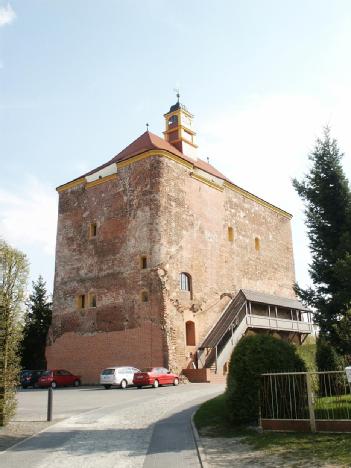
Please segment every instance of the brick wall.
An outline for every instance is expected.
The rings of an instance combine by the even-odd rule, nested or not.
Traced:
[[[136,366],[164,365],[178,371],[188,366],[196,347],[185,344],[185,321],[195,321],[196,342],[197,346],[214,324],[230,299],[223,293],[236,293],[241,287],[293,298],[294,269],[290,225],[289,219],[228,188],[217,190],[191,177],[190,169],[172,160],[154,156],[124,167],[117,174],[117,178],[91,188],[75,187],[60,193],[56,256],[53,321],[48,340],[47,356],[49,367],[63,367],[82,375],[85,382],[94,382],[102,368],[108,365],[130,364]],[[96,293],[98,307],[77,310],[75,303],[76,294]],[[179,272],[188,272],[192,279],[192,294],[179,290]],[[153,352],[150,358],[148,335],[144,328],[151,324],[154,330]],[[97,238],[89,239],[89,225],[92,221],[97,224]],[[147,255],[148,268],[143,271],[140,267],[140,255]],[[149,291],[149,302],[141,302],[141,293],[144,289]],[[228,226],[233,227],[234,237],[232,243],[227,237]],[[260,238],[260,251],[255,250],[255,236]]]

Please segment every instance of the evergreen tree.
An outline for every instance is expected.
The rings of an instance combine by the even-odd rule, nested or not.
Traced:
[[[24,298],[28,274],[28,262],[26,256],[21,252],[11,247],[5,242],[0,240],[0,427],[6,424],[15,411],[16,403],[15,393],[19,374],[19,358],[18,351],[21,334],[21,328],[19,318],[24,302]]]
[[[30,296],[25,317],[22,346],[22,366],[27,369],[46,369],[46,364],[45,351],[47,334],[51,323],[52,315],[52,303],[49,301],[45,282],[40,275],[37,281],[32,283],[33,290]]]
[[[351,329],[345,334],[345,321],[349,320],[348,310],[351,304],[351,239],[351,197],[349,185],[341,164],[342,155],[339,150],[336,140],[331,138],[330,130],[326,127],[323,139],[317,139],[316,145],[309,158],[312,163],[310,171],[301,182],[294,180],[293,184],[299,195],[305,201],[305,214],[312,259],[309,271],[314,286],[305,290],[296,285],[296,291],[302,300],[315,309],[315,321],[320,328],[321,335],[331,343],[340,352],[344,354],[351,352]],[[341,331],[339,324],[343,324]]]

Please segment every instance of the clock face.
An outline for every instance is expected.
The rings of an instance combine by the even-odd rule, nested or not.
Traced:
[[[191,126],[191,120],[188,116],[184,115],[183,116],[183,120],[182,118],[184,125],[185,125],[189,127]]]

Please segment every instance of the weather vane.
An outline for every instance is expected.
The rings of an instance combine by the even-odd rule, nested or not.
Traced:
[[[174,88],[174,92],[175,90],[177,98],[178,100],[178,104],[179,102],[180,97],[179,88]]]

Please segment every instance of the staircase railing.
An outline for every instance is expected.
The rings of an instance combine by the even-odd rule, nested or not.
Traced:
[[[218,342],[216,346],[213,347],[209,353],[206,358],[204,367],[209,368],[215,365],[215,370],[217,373],[217,363],[218,357],[221,353],[229,341],[233,339],[234,334],[237,329],[239,325],[245,318],[247,313],[246,308],[246,303],[244,302],[236,314],[232,322],[227,330]]]

